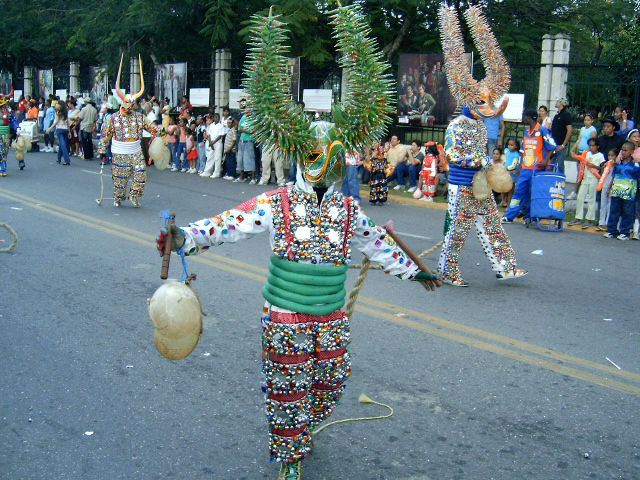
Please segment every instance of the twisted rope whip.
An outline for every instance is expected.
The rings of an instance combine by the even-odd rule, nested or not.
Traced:
[[[3,227],[12,235],[13,239],[12,243],[7,247],[3,248],[0,249],[0,252],[8,252],[12,250],[16,245],[18,241],[18,236],[16,232],[8,224],[4,223],[0,223],[0,227]]]

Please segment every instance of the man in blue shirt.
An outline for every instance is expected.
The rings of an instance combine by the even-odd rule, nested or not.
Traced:
[[[45,152],[54,152],[54,133],[53,129],[50,133],[46,133],[49,128],[54,123],[56,115],[55,109],[52,105],[51,99],[46,100],[46,108],[44,120],[44,138],[45,146],[42,151]]]
[[[495,148],[502,148],[504,138],[505,128],[503,114],[497,117],[484,120],[487,131],[487,136],[488,140],[487,144],[488,154],[491,157]]]

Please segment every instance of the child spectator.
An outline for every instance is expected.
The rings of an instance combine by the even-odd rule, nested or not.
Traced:
[[[495,147],[492,152],[491,163],[497,165],[505,165],[505,157],[503,153],[502,148],[498,147]],[[506,205],[504,201],[505,199],[504,193],[501,197],[501,206],[505,207]],[[497,196],[499,193],[495,191],[491,191],[497,204]]]
[[[196,174],[197,172],[196,164],[198,159],[198,151],[196,147],[196,140],[195,136],[193,132],[190,128],[186,127],[186,147],[187,157],[189,168],[186,173]]]
[[[635,147],[632,142],[627,141],[622,146],[621,153],[621,157],[617,158],[613,173],[613,179],[611,187],[610,211],[607,226],[607,233],[603,235],[606,238],[616,238],[620,240],[629,240],[635,214],[635,200],[637,188],[637,180],[640,175],[640,166],[633,161],[633,154]],[[618,222],[620,219],[620,227],[618,230]]]
[[[515,138],[509,138],[507,144],[507,148],[505,152],[505,167],[509,172],[513,182],[513,186],[511,190],[503,195],[501,206],[506,207],[510,204],[518,178],[521,158],[520,149],[520,142]]]
[[[617,153],[615,149],[609,151],[607,155],[607,160],[602,169],[603,171],[597,187],[598,191],[601,193],[600,210],[599,224],[596,228],[597,231],[606,231],[609,216],[610,204],[610,193],[613,177],[613,169],[615,165]]]
[[[386,154],[389,148],[389,144],[384,145],[381,143],[377,143],[374,148],[374,153],[371,160],[370,191],[370,195],[369,200],[371,204],[379,203],[381,205],[387,201],[388,189],[386,172],[389,164],[386,159]]]
[[[592,138],[597,138],[597,130],[593,124],[594,120],[592,114],[586,113],[584,117],[584,126],[579,130],[578,140],[572,145],[571,152],[572,156],[577,155],[582,155],[586,151],[588,152],[590,149],[588,141]],[[576,198],[576,193],[579,189],[580,185],[580,181],[578,181],[575,187],[575,191],[571,193],[567,199],[571,200]]]
[[[226,120],[228,129],[224,139],[224,168],[225,174],[223,179],[228,180],[234,180],[236,171],[237,132],[237,122],[230,116]]]
[[[584,230],[594,225],[596,210],[596,197],[598,181],[600,177],[599,172],[599,168],[605,161],[604,156],[599,152],[600,146],[600,140],[595,137],[588,140],[590,150],[586,154],[584,164],[581,160],[580,170],[581,174],[578,179],[580,184],[577,197],[577,202],[575,220],[567,224],[570,226],[581,225]],[[586,199],[588,206],[586,217],[587,222],[583,222],[584,204]]]
[[[206,156],[205,158],[206,151],[204,135],[206,130],[206,126],[204,117],[198,116],[196,123],[196,137],[198,153],[197,168],[197,173],[201,174],[204,170],[206,162]]]
[[[423,160],[419,181],[419,188],[421,189],[424,201],[433,202],[436,193],[437,185],[436,181],[438,170],[438,158],[439,154],[437,146],[434,142],[428,142],[425,144],[426,150],[426,154]]]

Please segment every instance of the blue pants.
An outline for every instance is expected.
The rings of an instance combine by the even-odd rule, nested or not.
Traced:
[[[236,164],[236,152],[229,152],[225,154],[224,167],[224,176],[230,176],[235,178],[237,165]]]
[[[556,153],[556,154],[553,158],[553,162],[557,164],[558,168],[558,171],[564,174],[565,170],[565,166],[564,165],[566,157],[567,159],[568,148],[565,147],[562,151]]]
[[[297,168],[297,164],[296,161],[292,161],[290,167],[288,180],[295,183],[296,179]]]
[[[616,236],[622,234],[629,236],[635,219],[635,199],[631,200],[627,200],[617,197],[611,196],[610,201],[610,211],[607,226],[607,232],[612,235]],[[617,228],[618,220],[620,220],[620,229]]]
[[[358,167],[354,165],[346,165],[346,176],[342,184],[341,192],[346,196],[349,196],[361,202],[360,193],[358,173]]]
[[[180,168],[186,167],[186,143],[178,142],[176,144],[175,161],[175,165],[177,169],[182,169]],[[184,166],[183,163],[183,155],[184,157]]]
[[[200,174],[204,171],[206,163],[206,148],[203,141],[202,143],[201,141],[198,145],[197,151],[198,149],[197,170]]]
[[[524,207],[525,213],[525,219],[529,219],[530,217],[531,180],[533,175],[533,170],[529,169],[522,169],[511,201],[509,207],[504,216],[511,220],[515,219],[520,212],[522,207]]]
[[[177,168],[176,161],[176,153],[177,143],[168,143],[167,145],[170,151],[171,157],[170,164]]]
[[[63,156],[64,158],[64,163],[70,164],[71,162],[69,154],[68,139],[69,129],[56,129],[56,134],[58,141],[59,147],[58,151],[57,162],[60,163]]]

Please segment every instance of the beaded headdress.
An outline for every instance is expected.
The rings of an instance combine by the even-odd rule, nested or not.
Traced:
[[[140,91],[136,94],[130,94],[124,95],[119,88],[119,85],[121,73],[124,54],[122,54],[118,72],[116,80],[116,84],[115,89],[118,96],[122,100],[121,108],[127,111],[131,111],[134,101],[138,98],[144,93],[144,76],[142,68],[142,62],[139,54],[139,63],[141,83],[141,87]]]
[[[459,104],[469,107],[475,118],[492,118],[499,115],[505,110],[508,103],[507,97],[497,110],[493,104],[509,91],[510,84],[510,69],[503,53],[484,15],[479,7],[473,6],[468,8],[464,14],[466,22],[470,29],[474,43],[480,54],[482,62],[486,72],[485,78],[479,81],[475,80],[469,71],[466,60],[464,43],[457,14],[454,9],[442,6],[438,12],[440,27],[440,31],[445,62],[445,69],[449,87],[452,94]]]
[[[333,116],[334,122],[327,131],[312,128],[312,124],[299,105],[292,101],[290,90],[290,78],[285,54],[289,51],[284,24],[270,10],[268,17],[253,15],[251,28],[252,38],[249,44],[249,55],[244,71],[245,75],[244,86],[248,98],[247,113],[252,134],[264,147],[277,147],[286,158],[295,160],[302,167],[306,181],[319,186],[326,186],[344,177],[345,165],[345,152],[357,151],[379,139],[385,131],[385,125],[390,119],[392,82],[387,65],[382,59],[359,5],[340,6],[331,13],[331,22],[341,65],[348,73],[346,102],[333,105]]]

